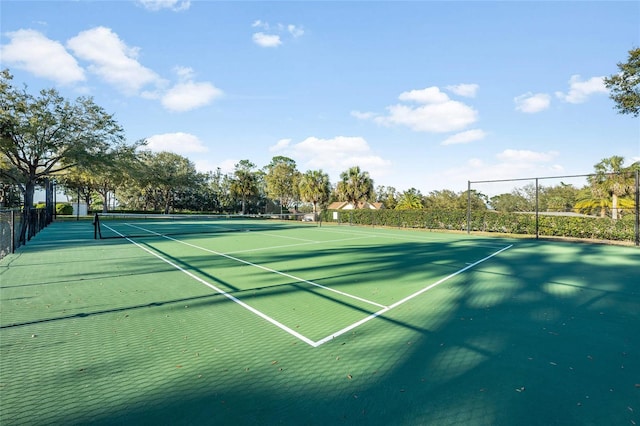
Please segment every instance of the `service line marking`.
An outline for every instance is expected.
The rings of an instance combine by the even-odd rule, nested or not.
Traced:
[[[378,311],[319,340],[314,341],[258,310],[243,302],[236,297],[188,271],[157,253],[115,230],[107,226],[111,230],[145,251],[184,273],[195,280],[224,296],[284,331],[313,347],[318,347],[370,321],[422,294],[436,287],[454,277],[486,261],[511,248],[513,244],[506,246],[475,262],[471,263],[457,271],[388,306],[383,305],[300,278],[289,274],[256,264],[222,253],[211,250],[142,228],[134,225],[130,225],[173,241],[248,265],[287,277],[302,282],[340,294],[346,297],[362,301],[383,308]]]
[[[279,328],[311,346],[316,347],[315,342],[303,335],[288,327],[258,310],[243,302],[231,294],[212,284],[190,272],[173,262],[150,249],[127,237],[115,230],[107,226],[109,229],[123,237],[128,241],[150,254],[189,276],[190,277],[220,294],[260,317]]]
[[[368,316],[357,322],[346,327],[341,330],[315,342],[316,347],[323,344],[379,316],[434,288],[439,285],[452,278],[470,269],[479,264],[484,262],[508,249],[514,246],[511,244],[475,262],[470,264],[463,268],[449,275],[394,303],[383,309]]]
[[[384,308],[385,306],[376,302],[369,300],[316,283],[293,275],[257,264],[223,253],[192,244],[172,237],[151,231],[145,229],[135,225],[129,225],[136,228],[150,232],[166,239],[217,255],[228,259],[254,267],[292,279],[296,281],[301,282],[332,292],[339,294],[346,297],[379,307]]]

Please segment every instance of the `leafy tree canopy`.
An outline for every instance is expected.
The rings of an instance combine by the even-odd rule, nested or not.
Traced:
[[[32,207],[35,188],[37,181],[78,165],[86,166],[100,161],[101,157],[114,146],[124,143],[123,131],[112,115],[108,114],[90,98],[80,97],[73,102],[66,100],[54,89],[42,90],[35,96],[27,92],[26,88],[18,89],[13,84],[13,77],[7,69],[0,72],[0,153],[6,166],[0,167],[0,176],[19,185],[24,195],[24,220],[20,235],[21,240],[25,239],[28,210]]]
[[[640,114],[640,48],[635,48],[629,51],[629,56],[627,62],[617,64],[619,73],[604,78],[605,85],[610,91],[610,97],[616,103],[615,108],[622,114],[630,114],[637,118]]]
[[[359,166],[354,166],[340,174],[341,181],[337,183],[336,191],[340,200],[349,202],[353,204],[355,208],[359,208],[361,203],[373,199],[374,193],[374,184],[368,172],[362,171]]]

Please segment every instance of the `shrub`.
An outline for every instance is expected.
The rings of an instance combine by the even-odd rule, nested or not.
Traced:
[[[467,210],[370,210],[360,209],[356,210],[339,211],[340,222],[360,225],[451,230],[463,231],[467,229]],[[609,218],[570,216],[556,216],[538,215],[538,235],[543,236],[550,236],[618,241],[634,241],[634,215],[615,220]],[[531,213],[506,213],[487,210],[479,212],[472,212],[470,226],[471,231],[508,233],[513,234],[536,235],[536,215]],[[334,210],[324,210],[322,214],[322,220],[326,222],[334,222],[333,217]]]
[[[57,203],[56,206],[56,214],[59,215],[72,215],[73,213],[73,206],[68,203]]]

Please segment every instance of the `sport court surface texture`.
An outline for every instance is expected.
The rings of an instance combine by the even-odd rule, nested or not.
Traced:
[[[55,222],[14,254],[0,260],[0,424],[370,424],[499,425],[640,424],[640,252],[637,248],[496,238],[428,232],[341,226],[286,226],[227,233],[126,239],[94,240],[90,222]]]

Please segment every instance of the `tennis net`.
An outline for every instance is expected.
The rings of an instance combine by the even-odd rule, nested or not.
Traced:
[[[289,214],[233,215],[170,214],[154,214],[102,213],[94,215],[94,238],[99,239],[122,238],[139,238],[165,236],[173,236],[195,234],[206,234],[236,232],[255,232],[299,227],[320,226],[320,222],[314,221],[314,215],[301,213]]]

